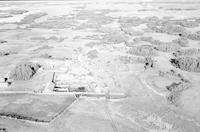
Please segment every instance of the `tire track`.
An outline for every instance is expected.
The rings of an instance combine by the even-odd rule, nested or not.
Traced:
[[[108,106],[109,101],[110,100],[106,99],[104,104],[105,106],[104,105],[105,109],[105,112],[107,116],[111,123],[111,126],[114,132],[118,132],[116,125],[113,119],[112,118],[111,113]]]

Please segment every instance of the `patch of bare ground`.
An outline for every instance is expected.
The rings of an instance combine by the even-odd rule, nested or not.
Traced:
[[[49,52],[48,54],[48,50],[51,50],[53,47],[47,45],[43,45],[45,46],[42,46],[30,51],[32,54],[36,55],[36,57],[45,58],[52,58],[53,57]]]
[[[135,17],[137,16],[133,17],[123,17],[119,19],[119,23],[124,27],[133,27],[141,25],[139,24],[144,24],[145,23],[144,20],[139,17]]]
[[[46,39],[49,41],[50,39],[51,41],[60,42],[64,41],[65,38],[62,37],[52,36]]]
[[[93,59],[98,58],[98,56],[99,52],[96,50],[92,50],[87,53],[88,58]]]
[[[20,24],[30,24],[34,22],[35,20],[44,16],[48,15],[48,14],[43,12],[39,12],[39,13],[30,14],[24,17],[19,23]]]
[[[107,12],[108,13],[110,12],[99,11],[101,12],[96,11],[84,10],[82,11],[81,11],[76,15],[76,19],[81,20],[87,20],[87,22],[84,22],[80,24],[80,25],[75,28],[76,29],[80,30],[81,29],[91,28],[92,29],[100,30],[100,28],[104,25],[112,23],[114,20],[115,19],[109,16],[106,16]]]
[[[39,41],[43,42],[50,41],[60,42],[64,41],[64,38],[55,36],[47,37],[49,38],[44,37],[40,36],[42,37],[31,37],[30,40],[35,41]]]
[[[115,44],[124,43],[127,39],[125,35],[124,37],[124,34],[120,32],[112,32],[110,33],[106,33],[106,34],[102,36],[101,42],[109,44]]]
[[[152,17],[147,17],[143,18],[143,21],[148,24],[156,26],[154,25],[161,25],[162,24],[162,20],[156,16],[150,16]]]
[[[121,27],[121,31],[125,33],[126,35],[133,36],[139,36],[143,35],[143,32],[141,31],[135,30],[129,27]]]
[[[180,37],[180,38],[173,40],[172,39],[172,43],[174,43],[180,45],[182,47],[188,47],[188,43],[189,43],[188,39],[184,37]]]
[[[91,48],[92,48],[96,46],[102,45],[102,43],[98,42],[90,42],[84,45]]]
[[[44,50],[52,49],[53,47],[52,46],[44,45],[42,46],[37,48],[33,50],[34,54],[36,51],[36,53]]]
[[[40,67],[40,65],[34,63],[28,62],[22,62],[24,63],[17,64],[17,66],[11,71],[9,79],[10,78],[16,80],[28,80],[32,78],[33,76],[37,71]]]
[[[175,57],[177,58],[172,58],[170,61],[173,66],[182,70],[190,72],[200,72],[200,58],[190,57]]]
[[[85,20],[85,19],[89,20],[87,19],[92,20],[97,19],[97,24],[99,22],[103,23],[101,22],[107,22],[104,20],[109,20],[110,22],[111,18],[112,17],[108,17],[105,15],[113,11],[109,10],[92,10],[94,11],[88,10],[83,10],[79,12],[76,16],[79,20]],[[104,19],[101,18],[110,18],[108,19],[102,20]],[[109,23],[104,23],[107,24]]]
[[[49,17],[46,21],[32,24],[30,26],[31,28],[35,28],[50,29],[62,29],[71,28],[77,25],[79,23],[72,17],[67,16],[63,15],[65,16],[58,16],[50,18]]]

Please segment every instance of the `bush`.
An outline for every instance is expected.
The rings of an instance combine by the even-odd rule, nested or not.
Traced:
[[[137,42],[144,41],[149,43],[153,45],[160,45],[164,43],[164,42],[159,41],[161,40],[155,40],[151,37],[136,37],[138,38],[134,38],[133,41],[137,43]]]
[[[172,92],[167,96],[167,100],[172,104],[175,106],[179,106],[180,104],[179,100],[180,96],[181,93],[179,92]]]
[[[190,86],[190,83],[186,83],[182,82],[177,83],[173,82],[171,85],[167,86],[166,85],[167,90],[171,91],[172,92],[181,92],[185,90],[190,88],[191,84]]]
[[[145,58],[144,57],[140,57],[128,56],[120,56],[119,58],[120,62],[122,62],[124,64],[129,64],[140,63],[144,63],[145,62]]]
[[[169,89],[170,93],[167,97],[167,100],[174,105],[177,106],[179,105],[179,98],[181,94],[184,90],[188,89],[192,86],[191,85],[190,83],[181,82],[177,83],[173,82],[171,85],[167,86],[166,87],[168,91]]]
[[[124,43],[126,41],[126,37],[121,33],[115,32],[111,33],[110,33],[103,35],[102,39],[101,39],[103,43],[115,44]]]
[[[191,48],[189,49],[183,49],[185,50],[181,49],[183,50],[179,50],[173,53],[174,55],[174,56],[178,57],[183,56],[196,56],[200,55],[200,49],[195,48]]]
[[[172,52],[177,50],[181,48],[178,44],[169,43],[166,43],[158,45],[155,47],[156,50],[164,52]]]
[[[145,64],[144,68],[146,69],[149,68],[153,68],[154,64],[154,60],[150,57],[145,57]]]
[[[193,40],[200,41],[200,34],[195,34],[197,33],[193,34],[189,34],[188,33],[187,38]]]
[[[129,51],[128,52],[128,53],[133,54],[139,56],[145,56],[143,57],[148,56],[157,56],[157,53],[152,46],[146,45],[141,45],[143,46],[139,46],[131,47]]]
[[[182,70],[193,72],[200,72],[200,58],[196,59],[197,58],[187,57],[177,57],[179,58],[175,58],[170,60],[171,64],[177,68],[181,69]]]

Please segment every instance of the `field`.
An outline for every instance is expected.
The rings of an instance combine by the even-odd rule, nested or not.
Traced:
[[[101,1],[84,0],[82,1],[78,0],[74,1],[0,1],[0,131],[9,132],[106,132],[199,132],[200,128],[200,21],[200,3],[197,1],[168,1],[164,2],[160,0],[150,1],[109,0]],[[84,96],[57,91],[66,91],[77,87],[89,93],[94,93],[94,96]],[[115,99],[110,98],[112,93],[124,94],[125,96]],[[101,98],[98,94],[105,95],[106,98]]]
[[[23,121],[23,117],[31,117],[30,120],[30,121],[34,120],[38,120],[38,122],[49,122],[55,118],[60,112],[61,111],[65,110],[70,104],[74,102],[75,98],[71,97],[59,96],[60,97],[54,96],[38,96],[23,94],[15,94],[13,95],[1,95],[1,104],[0,115],[3,116],[9,116],[14,118],[18,116],[21,116]]]

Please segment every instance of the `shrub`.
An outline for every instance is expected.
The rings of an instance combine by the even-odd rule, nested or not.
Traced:
[[[181,93],[179,92],[171,92],[167,97],[167,101],[168,101],[175,106],[179,106],[180,104],[179,100],[180,96]]]
[[[192,86],[191,85],[190,83],[181,82],[177,83],[173,82],[171,85],[167,86],[166,87],[168,91],[169,89],[170,93],[167,97],[167,100],[171,103],[176,106],[180,105],[179,99],[181,94],[184,90],[188,89]]]
[[[152,46],[147,45],[143,45],[141,46],[137,46],[131,47],[129,51],[128,52],[128,53],[133,54],[139,56],[145,56],[143,57],[148,56],[156,56],[157,54],[157,53]]]
[[[177,68],[181,69],[182,70],[193,72],[200,72],[200,58],[195,59],[197,58],[187,57],[177,57],[179,58],[175,58],[170,60],[171,64]]]
[[[179,50],[173,53],[174,55],[174,56],[178,57],[183,56],[196,56],[200,55],[200,49],[195,48],[191,48],[189,49],[185,49]]]
[[[172,52],[177,50],[181,48],[180,47],[178,44],[169,43],[165,43],[163,44],[157,45],[155,48],[156,50],[164,52]]]
[[[145,64],[144,68],[146,69],[149,68],[153,68],[154,64],[154,59],[153,61],[152,57],[145,57]]]
[[[165,87],[167,88],[166,89],[172,92],[181,92],[185,90],[190,88],[191,84],[190,83],[178,82],[179,83],[174,82],[170,85]]]
[[[124,64],[129,64],[140,63],[144,63],[145,61],[144,57],[140,57],[128,56],[120,56],[119,58],[120,62],[122,62]]]
[[[197,33],[193,34],[189,34],[188,33],[187,38],[193,40],[200,41],[200,34],[195,34]]]

